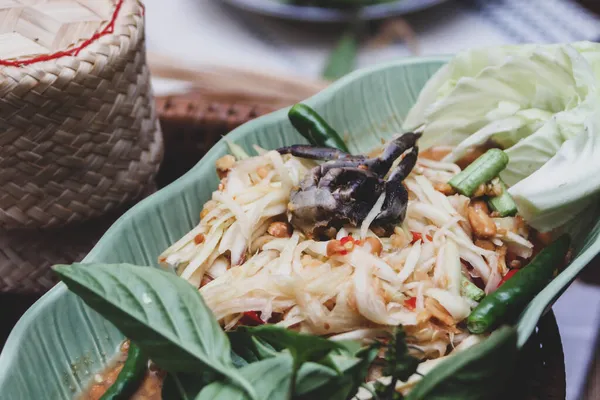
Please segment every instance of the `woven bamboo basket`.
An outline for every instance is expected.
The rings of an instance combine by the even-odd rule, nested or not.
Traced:
[[[49,268],[56,263],[70,263],[81,260],[91,249],[104,232],[133,202],[129,203],[99,217],[59,227],[42,229],[0,229],[0,293],[14,293],[37,294],[43,293],[55,285],[56,279]],[[273,110],[272,106],[254,102],[217,99],[192,93],[186,95],[158,98],[155,103],[164,133],[165,149],[165,160],[156,181],[158,187],[162,187],[170,183],[182,175],[197,162],[208,149],[225,134],[234,128],[250,120]],[[153,192],[153,184],[138,187],[137,191],[142,193],[142,197]]]
[[[155,111],[145,54],[143,6],[136,0],[9,0],[0,2],[0,229],[10,229],[54,227],[99,216],[137,198],[153,180],[162,158],[162,139]]]

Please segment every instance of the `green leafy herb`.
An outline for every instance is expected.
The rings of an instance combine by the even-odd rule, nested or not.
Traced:
[[[316,361],[323,357],[332,350],[345,350],[346,347],[335,342],[319,336],[304,334],[273,325],[263,325],[261,326],[245,328],[254,336],[260,338],[277,349],[285,349],[289,350],[297,365],[299,365],[307,361]]]
[[[267,358],[276,356],[278,353],[272,346],[260,339],[253,336],[247,329],[240,327],[239,329],[227,333],[228,336],[231,343],[232,349],[235,355],[242,358],[247,363],[251,363],[263,360]]]
[[[500,393],[510,377],[516,362],[518,354],[516,329],[508,327],[502,327],[492,334],[488,339],[466,351],[457,354],[443,361],[426,375],[411,391],[407,396],[405,400],[419,400],[423,399],[434,400],[481,400],[493,398],[494,394]]]
[[[406,343],[406,335],[402,327],[398,326],[393,336],[385,348],[385,364],[383,370],[383,375],[392,377],[389,384],[385,385],[379,382],[376,385],[376,394],[382,400],[393,400],[401,398],[401,395],[395,390],[398,380],[405,382],[417,371],[420,360],[410,355],[408,351],[408,347]]]
[[[161,394],[163,399],[174,400],[194,400],[203,387],[210,383],[205,381],[197,375],[181,373],[169,373],[165,379]]]
[[[374,347],[368,347],[362,349],[353,356],[347,355],[330,355],[328,358],[331,363],[330,368],[326,367],[322,364],[306,363],[299,370],[296,382],[294,399],[299,400],[325,399],[332,400],[344,400],[350,398],[355,395],[359,387],[365,380],[370,367],[378,352],[378,348]],[[339,373],[334,374],[335,370]]]
[[[104,264],[55,265],[54,270],[73,292],[82,298],[86,304],[101,314],[141,348],[155,363],[168,372],[198,372],[216,377],[220,375],[228,377],[254,397],[254,390],[233,366],[230,354],[230,343],[196,288],[177,276],[162,270],[125,264],[108,265]]]
[[[345,349],[345,347],[337,343],[318,336],[298,333],[287,329],[272,325],[264,325],[260,326],[247,328],[253,335],[262,339],[276,348],[283,349],[287,349],[293,357],[293,365],[292,382],[295,383],[296,374],[302,364],[308,361],[315,361],[322,358],[333,350]],[[290,389],[290,393],[294,393],[294,384]]]
[[[332,368],[318,363],[309,362],[302,365],[297,374],[294,395],[295,393],[295,398],[315,398],[314,393],[328,384],[334,381],[340,376],[339,372]]]
[[[277,400],[290,399],[292,377],[293,373],[293,358],[288,354],[282,353],[276,356],[268,358],[248,365],[239,370],[240,374],[254,387],[256,392],[260,394],[260,400]],[[196,398],[195,400],[244,400],[248,399],[247,394],[242,391],[232,380],[214,382],[204,388]]]

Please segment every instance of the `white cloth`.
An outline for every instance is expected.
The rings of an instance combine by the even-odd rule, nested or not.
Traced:
[[[318,77],[328,54],[340,34],[340,25],[296,23],[260,16],[233,8],[218,0],[146,0],[147,14],[147,38],[149,50],[182,59],[193,64],[203,63],[232,65],[308,77]],[[592,40],[600,37],[600,19],[571,0],[456,0],[407,17],[407,21],[415,31],[421,55],[451,54],[467,48],[523,42],[567,42],[581,40]],[[412,55],[404,43],[396,43],[381,49],[361,48],[358,67]],[[160,92],[173,88],[158,81],[156,90]]]

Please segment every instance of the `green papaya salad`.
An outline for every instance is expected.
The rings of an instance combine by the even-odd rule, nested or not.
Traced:
[[[197,225],[158,256],[159,269],[125,264],[80,264],[55,266],[55,271],[71,290],[111,322],[128,338],[118,362],[104,371],[78,399],[484,399],[503,398],[520,356],[515,325],[524,309],[568,264],[575,241],[573,228],[599,200],[600,126],[600,44],[582,42],[573,44],[509,46],[462,52],[431,77],[404,121],[404,129],[377,148],[350,153],[343,133],[335,130],[326,119],[306,104],[296,104],[288,110],[290,129],[296,132],[299,144],[269,150],[256,146],[250,151],[228,141],[229,153],[214,164],[220,183],[202,209]]]

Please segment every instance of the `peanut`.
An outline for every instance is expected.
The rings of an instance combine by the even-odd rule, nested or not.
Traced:
[[[365,244],[368,244],[370,247],[370,252],[378,256],[381,254],[382,250],[382,246],[381,241],[374,237],[367,237],[365,240]]]
[[[292,232],[292,228],[289,224],[285,222],[278,221],[270,224],[267,230],[267,232],[271,235],[275,237],[280,238],[290,237]]]
[[[483,184],[480,184],[473,194],[473,197],[480,197],[486,195],[487,191],[487,186],[485,183],[481,183]]]
[[[487,240],[478,239],[475,241],[475,245],[479,247],[488,250],[493,251],[495,250],[495,246],[491,241]]]
[[[489,210],[485,202],[480,200],[477,200],[470,203],[468,210],[468,219],[473,231],[474,235],[478,238],[488,239],[494,237],[496,234],[496,225],[489,215]]]
[[[502,195],[503,191],[502,187],[500,184],[499,178],[498,180],[497,178],[493,180],[487,185],[487,189],[486,194],[489,196],[498,196]]]
[[[435,183],[434,185],[434,189],[439,192],[440,192],[445,195],[448,196],[455,194],[457,192],[447,183]]]
[[[229,171],[234,165],[236,161],[235,157],[231,155],[225,155],[217,160],[215,164],[217,172],[218,177],[221,179],[225,177]]]
[[[259,167],[256,172],[257,172],[258,176],[262,179],[263,179],[267,176],[269,172],[267,168],[265,167]]]

